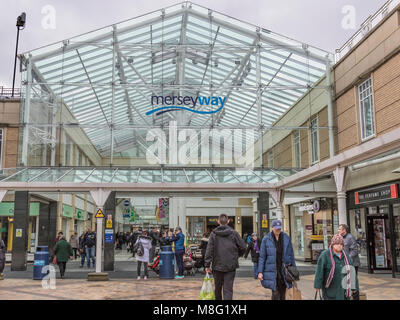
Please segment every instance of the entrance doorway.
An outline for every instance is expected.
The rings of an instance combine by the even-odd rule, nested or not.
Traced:
[[[379,207],[379,212],[377,207],[368,207],[368,214],[376,214],[373,216],[369,215],[367,219],[369,237],[370,241],[369,245],[370,261],[370,266],[372,270],[392,270],[392,264],[391,241],[390,223],[387,206]]]

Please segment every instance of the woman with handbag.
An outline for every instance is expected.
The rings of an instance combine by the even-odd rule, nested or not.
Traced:
[[[56,260],[55,262],[58,264],[60,270],[60,274],[62,279],[64,278],[66,267],[66,263],[71,259],[72,261],[73,257],[73,250],[71,245],[66,240],[64,236],[62,236],[59,240],[55,246],[54,251],[55,256]]]
[[[314,282],[314,287],[317,291],[315,297],[316,300],[318,293],[321,298],[320,292],[322,289],[322,299],[327,300],[350,300],[353,291],[358,289],[358,279],[351,258],[347,256],[347,255],[344,249],[344,238],[339,234],[333,235],[329,249],[323,251],[320,255],[318,259]]]

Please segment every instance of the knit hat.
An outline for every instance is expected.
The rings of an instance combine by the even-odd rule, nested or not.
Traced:
[[[335,234],[332,238],[331,243],[332,246],[335,245],[339,244],[344,245],[344,241],[343,237],[339,234]]]

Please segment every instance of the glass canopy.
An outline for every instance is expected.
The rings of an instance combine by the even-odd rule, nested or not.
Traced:
[[[201,184],[241,184],[244,186],[247,184],[270,184],[275,183],[292,174],[298,172],[295,170],[269,170],[259,169],[247,170],[241,169],[241,170],[222,168],[215,169],[203,168],[192,169],[178,168],[167,168],[163,169],[155,168],[104,168],[15,168],[2,170],[0,174],[0,188],[5,188],[14,182],[33,183],[75,183],[79,184],[90,183],[112,184],[135,183],[164,183],[171,184],[178,183]]]
[[[252,25],[189,2],[185,2],[25,53],[19,56],[23,65],[23,121],[26,125],[21,164],[29,165],[29,148],[47,145],[53,154],[43,161],[50,165],[57,165],[54,160],[57,145],[65,135],[72,136],[81,134],[82,138],[73,138],[84,149],[91,149],[103,159],[98,162],[116,165],[116,159],[136,159],[144,157],[149,146],[146,136],[150,128],[159,128],[167,133],[171,121],[176,121],[178,127],[198,130],[206,128],[235,129],[244,128],[257,130],[258,138],[264,133],[311,88],[327,88],[317,83],[333,60],[333,55],[325,51],[280,35],[264,28]],[[211,99],[217,97],[216,104],[208,103],[177,106],[178,97]],[[38,158],[48,154],[43,151],[38,151]],[[176,97],[170,105],[167,97]]]

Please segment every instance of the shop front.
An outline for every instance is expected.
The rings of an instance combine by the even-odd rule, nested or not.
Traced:
[[[75,210],[75,214],[74,219],[75,217],[74,224],[74,232],[78,232],[76,233],[80,236],[85,230],[84,229],[84,223],[86,219],[86,213],[84,210],[76,208]]]
[[[290,234],[296,259],[302,261],[316,263],[319,255],[323,250],[328,248],[330,242],[333,235],[337,232],[338,226],[338,217],[336,199],[332,198],[325,198],[321,199],[318,199],[308,202],[293,204],[289,206],[290,228]]]
[[[189,237],[189,241],[196,243],[200,241],[204,233],[210,234],[218,225],[218,216],[189,216],[187,218]],[[228,224],[231,228],[235,229],[235,217],[229,215],[229,224]]]
[[[369,187],[365,189],[357,190],[348,192],[348,224],[359,245],[360,251],[361,268],[366,268],[370,274],[376,271],[385,271],[400,272],[400,224],[399,207],[400,203],[399,194],[399,185],[400,181]]]
[[[12,252],[13,241],[14,203],[15,202],[0,202],[0,236],[2,240],[3,240],[7,247],[7,252]],[[34,252],[37,245],[37,241],[39,212],[39,202],[30,202],[29,222],[28,243],[28,252]]]

